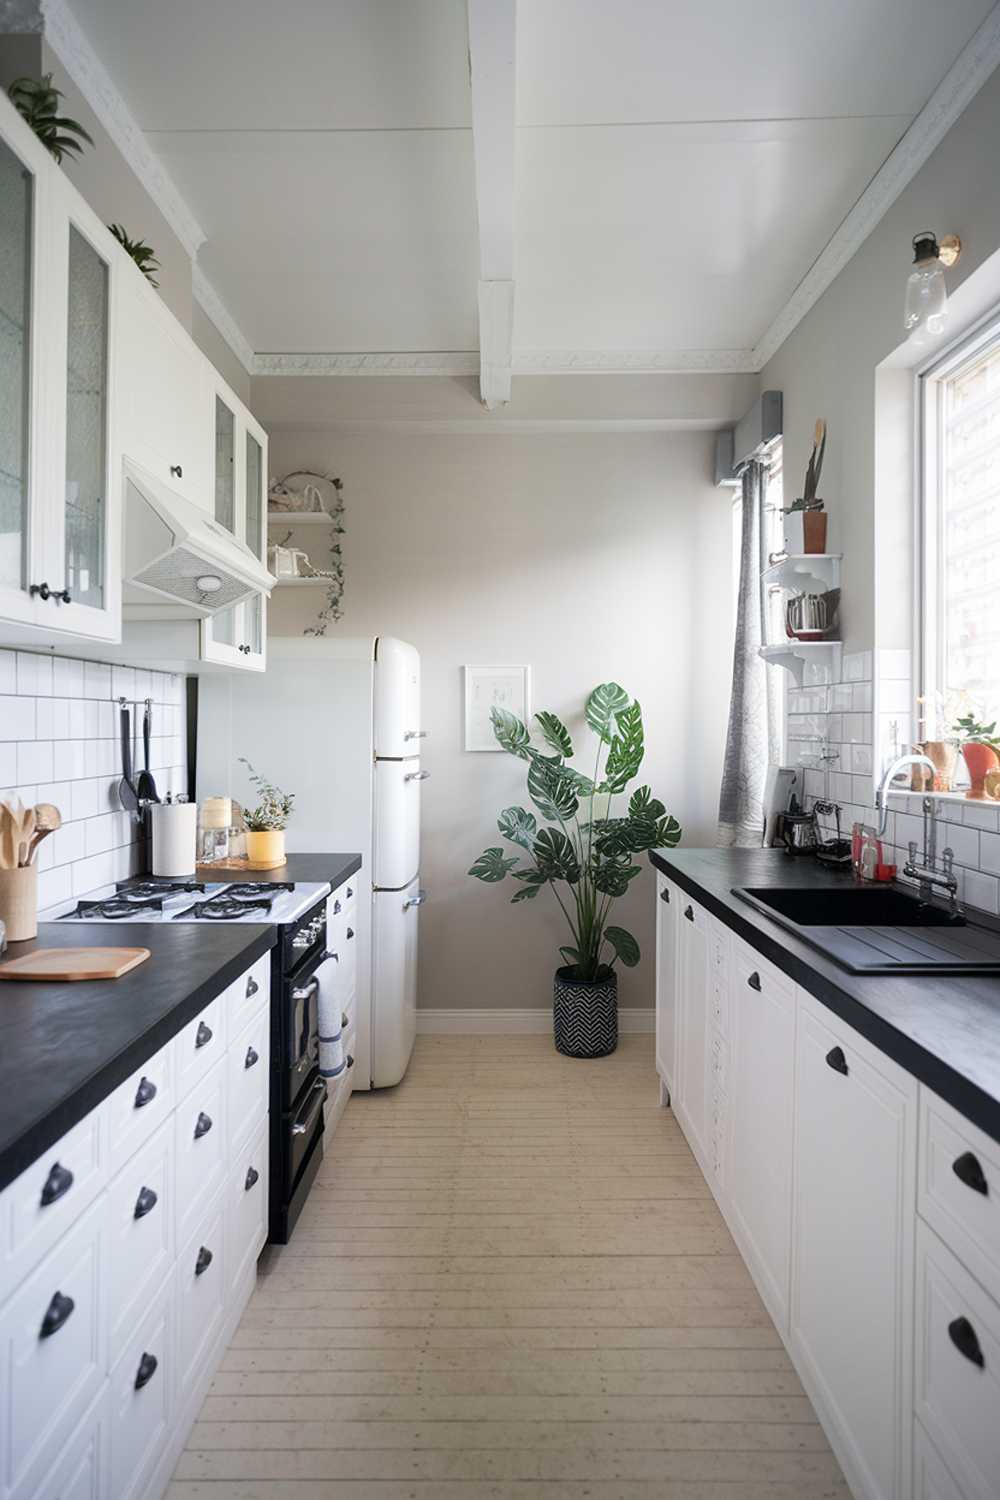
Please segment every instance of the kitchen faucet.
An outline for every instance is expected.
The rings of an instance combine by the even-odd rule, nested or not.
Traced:
[[[905,876],[918,882],[920,900],[925,903],[931,900],[936,885],[948,891],[950,912],[954,915],[958,912],[957,893],[958,883],[953,870],[954,853],[950,847],[944,848],[942,860],[942,873],[938,873],[936,861],[936,806],[933,796],[925,796],[922,801],[924,845],[921,864],[917,864],[917,847],[915,839],[908,842],[908,859],[902,870]],[[880,838],[884,835],[888,816],[888,795],[891,782],[898,773],[907,766],[922,765],[936,775],[936,768],[927,755],[917,753],[902,756],[893,761],[884,774],[875,797],[875,805],[879,813],[878,832]]]

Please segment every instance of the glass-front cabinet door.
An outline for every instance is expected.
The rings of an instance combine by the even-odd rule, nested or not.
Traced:
[[[215,474],[215,518],[263,560],[266,556],[265,478],[267,442],[265,433],[228,388],[220,383],[215,396],[216,467]],[[202,622],[202,658],[209,662],[262,672],[266,666],[266,600],[257,595]]]

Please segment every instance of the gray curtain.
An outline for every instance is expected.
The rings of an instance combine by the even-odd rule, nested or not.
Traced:
[[[760,846],[763,832],[762,800],[768,763],[777,760],[780,742],[777,693],[771,679],[777,668],[768,666],[757,652],[766,639],[767,596],[761,574],[767,563],[766,466],[755,461],[747,464],[742,473],[742,516],[740,576],[734,652],[732,694],[720,799],[718,845],[723,846]]]

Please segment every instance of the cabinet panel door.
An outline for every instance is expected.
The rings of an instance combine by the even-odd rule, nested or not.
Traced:
[[[791,1193],[796,1001],[794,985],[774,980],[773,973],[761,969],[743,947],[734,945],[729,991],[729,1011],[733,1065],[730,1069],[727,1178],[730,1206],[753,1272],[781,1331],[787,1327],[791,1233]]]
[[[656,1060],[658,1073],[669,1089],[673,1089],[675,1080],[676,1038],[677,955],[676,928],[678,905],[682,894],[661,873],[657,879],[656,976]]]
[[[799,990],[795,1103],[792,1294],[790,1312],[791,1347],[824,1417],[835,1433],[835,1445],[855,1492],[885,1500],[900,1500],[908,1494],[912,1395],[913,1241],[917,1083],[825,1008]]]
[[[678,959],[676,1093],[675,1105],[685,1131],[705,1170],[710,1170],[709,1128],[710,1122],[708,1033],[709,1027],[709,992],[708,977],[709,949],[706,913],[686,896],[680,895],[677,923]]]

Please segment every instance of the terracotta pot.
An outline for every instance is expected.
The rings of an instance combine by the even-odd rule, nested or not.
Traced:
[[[285,860],[285,830],[246,831],[246,848],[248,860],[252,863],[273,861],[282,864]]]
[[[924,753],[932,760],[936,769],[931,790],[935,792],[948,792],[953,788],[954,775],[958,757],[958,745],[952,741],[927,741],[922,748]]]
[[[803,512],[803,537],[804,543],[803,550],[805,554],[821,554],[826,552],[827,530],[827,514],[823,511],[814,510]]]
[[[976,742],[967,742],[962,747],[962,752],[970,777],[971,785],[966,794],[967,798],[981,800],[986,799],[985,780],[987,773],[1000,768],[1000,757],[992,746]]]

